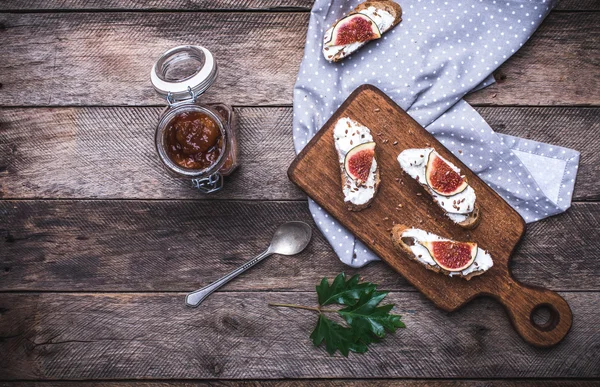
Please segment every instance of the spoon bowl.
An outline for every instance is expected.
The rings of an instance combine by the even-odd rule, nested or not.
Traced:
[[[269,252],[273,254],[286,255],[294,255],[299,253],[304,250],[310,241],[312,232],[311,228],[307,223],[296,221],[295,221],[282,224],[276,231],[271,241],[269,248]]]

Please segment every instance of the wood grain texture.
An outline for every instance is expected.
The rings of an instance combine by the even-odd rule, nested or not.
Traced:
[[[555,8],[555,10],[575,11],[580,10],[596,11],[600,11],[600,3],[595,0],[560,0]]]
[[[555,293],[545,289],[528,287],[515,281],[509,272],[508,265],[513,249],[525,233],[525,223],[521,216],[439,142],[380,90],[371,85],[363,85],[355,90],[300,153],[288,170],[288,176],[320,206],[382,259],[402,275],[442,310],[453,311],[479,295],[492,295],[504,305],[515,328],[528,343],[545,347],[555,345],[567,334],[571,325],[571,312],[566,302]],[[401,172],[396,160],[399,150],[432,147],[444,158],[458,167],[475,191],[481,219],[474,230],[465,230],[448,219],[419,183]],[[399,252],[390,241],[390,229],[394,223],[422,229],[453,240],[475,242],[493,257],[494,264],[487,272],[468,281],[439,274],[426,269],[403,251]],[[382,179],[379,190],[370,207],[359,212],[348,211],[342,191],[338,158],[334,143],[334,128],[338,120],[344,117],[348,117],[369,128],[377,145],[377,163]],[[552,312],[552,323],[543,327],[535,326],[529,315],[540,305],[550,305]],[[401,182],[395,182],[394,177],[398,177]]]
[[[303,52],[309,13],[122,13],[0,14],[0,50],[12,53],[0,62],[0,106],[71,105],[156,105],[164,103],[154,92],[150,84],[148,73],[155,59],[168,48],[184,43],[201,43],[213,51],[220,63],[220,77],[216,85],[202,98],[206,101],[224,102],[247,106],[258,105],[292,104],[292,88]],[[468,96],[467,101],[477,105],[600,105],[600,90],[598,84],[599,54],[600,12],[558,12],[550,15],[528,43],[499,70],[499,84]]]
[[[139,2],[131,0],[105,0],[101,2],[93,0],[71,0],[58,2],[39,0],[4,0],[0,5],[0,11],[25,11],[80,10],[184,10],[188,11],[216,10],[286,10],[290,9],[310,11],[314,2],[310,0],[179,0],[175,1],[157,0]],[[571,11],[600,10],[600,6],[596,0],[560,0],[555,9]]]
[[[92,291],[187,291],[228,271],[264,247],[277,224],[291,218],[310,220],[305,202],[121,201],[0,201],[0,379],[50,379],[69,378],[130,379],[193,378],[205,381],[1,382],[0,386],[111,386],[238,385],[237,380],[217,381],[212,378],[257,378],[243,386],[361,385],[404,386],[545,386],[598,385],[599,372],[598,293],[563,293],[576,315],[573,330],[564,342],[549,351],[527,347],[510,328],[499,305],[489,300],[478,300],[451,315],[437,310],[418,293],[395,293],[390,296],[400,307],[410,328],[374,347],[367,356],[342,359],[311,348],[308,336],[316,317],[289,310],[270,310],[264,306],[270,301],[309,303],[318,279],[341,272],[358,273],[390,290],[412,291],[412,287],[385,264],[375,263],[357,271],[341,265],[318,231],[307,253],[293,259],[274,256],[214,295],[207,311],[183,309],[183,294],[10,294],[1,291],[27,290]],[[100,13],[29,15],[0,14],[0,49],[11,54],[0,60],[0,106],[79,105],[161,105],[145,78],[153,59],[164,49],[183,41],[209,43],[221,58],[239,55],[221,66],[220,90],[213,90],[206,99],[246,105],[291,104],[291,89],[302,53],[308,15],[279,13],[288,9],[308,11],[312,0],[85,1],[0,0],[0,10],[47,12],[100,9],[150,11],[146,14]],[[128,145],[150,142],[160,108],[113,108],[92,109],[0,109],[0,198],[171,198],[200,199],[184,182],[171,180],[159,170],[152,148],[133,154]],[[467,97],[476,105],[598,105],[598,19],[594,14],[554,12],[531,41],[497,73],[500,84]],[[600,206],[596,203],[578,203],[565,214],[531,225],[511,264],[515,276],[524,282],[562,290],[600,290],[596,230],[600,228]],[[290,108],[242,109],[243,165],[218,199],[304,199],[303,195],[282,176],[292,157]],[[600,200],[598,110],[577,108],[482,108],[478,109],[497,131],[573,147],[583,152],[575,196],[579,200]],[[481,378],[476,380],[263,380],[283,377],[308,378],[322,377]],[[270,14],[152,14],[159,10],[258,10],[279,12]],[[600,3],[593,0],[562,0],[556,9],[570,11],[600,10]],[[274,56],[271,32],[294,46]],[[492,378],[595,378],[591,380],[488,380]],[[267,290],[310,291],[306,293],[255,293]],[[131,158],[137,164],[130,169],[122,164]],[[116,142],[104,140],[117,132]],[[122,59],[123,52],[135,54]]]
[[[295,156],[291,135],[292,112],[290,108],[237,109],[239,120],[238,136],[241,167],[226,179],[226,188],[221,192],[207,196],[192,188],[190,180],[171,177],[162,167],[154,146],[154,134],[161,108],[85,108],[81,109],[9,109],[0,111],[0,197],[9,198],[45,197],[60,198],[144,198],[160,199],[169,198],[204,199],[305,199],[304,195],[285,177],[285,171]]]
[[[0,201],[0,291],[190,291],[205,285],[232,270],[264,249],[277,225],[289,220],[303,220],[313,225],[306,202],[217,202],[171,201],[9,201]],[[518,247],[510,264],[513,274],[519,281],[556,290],[577,291],[589,290],[600,291],[600,267],[596,263],[600,259],[596,230],[600,229],[600,203],[577,203],[567,213],[529,225],[524,239]],[[270,290],[311,291],[323,276],[332,277],[343,271],[352,275],[357,273],[389,290],[415,291],[404,279],[384,263],[372,263],[358,270],[349,268],[341,263],[316,227],[312,241],[307,250],[296,257],[273,256],[224,287],[225,291],[266,291]]]
[[[167,49],[183,44],[201,44],[211,50],[219,63],[219,78],[210,90],[201,97],[203,101],[247,105],[266,104],[273,105],[290,103],[293,85],[302,54],[308,21],[308,13],[118,13],[24,14],[0,14],[0,50],[11,53],[0,65],[0,105],[165,105],[165,101],[156,95],[150,83],[150,71],[155,60]]]
[[[600,317],[600,293],[561,293],[571,305],[576,316],[572,333],[554,349],[536,349],[523,342],[510,326],[501,307],[490,299],[479,299],[460,311],[450,314],[437,309],[419,293],[391,293],[385,300],[396,304],[395,312],[402,315],[407,327],[388,337],[380,344],[375,345],[363,356],[353,355],[348,359],[339,356],[329,356],[322,348],[314,349],[308,337],[317,319],[313,312],[267,307],[268,302],[285,302],[313,305],[316,301],[315,292],[301,293],[220,293],[214,294],[197,309],[186,308],[183,303],[184,293],[156,294],[3,294],[0,298],[0,379],[106,379],[217,378],[230,379],[253,378],[348,378],[352,377],[415,378],[525,378],[533,377],[554,378],[563,377],[596,378],[600,377],[599,356],[600,333],[596,324]]]
[[[231,199],[304,200],[306,196],[285,177],[286,170],[295,156],[292,141],[292,109],[275,107],[267,108],[237,108],[236,112],[239,118],[239,137],[241,168],[228,178],[224,190],[208,197],[190,188],[189,181],[171,178],[161,167],[153,145],[153,135],[161,108],[110,107],[112,108],[0,108],[0,198],[56,198],[191,199]],[[597,135],[600,130],[600,108],[539,108],[479,107],[478,111],[496,131],[577,149],[582,155],[573,200],[600,200],[600,139]]]
[[[0,382],[0,387],[12,387],[17,385],[23,387],[69,387],[73,386],[94,387],[175,387],[214,386],[223,387],[233,386],[252,387],[362,387],[366,385],[376,385],[382,387],[505,387],[519,387],[523,386],[532,387],[593,387],[598,385],[597,381],[561,379],[557,380],[506,380],[436,380],[432,379],[426,380],[404,379],[378,379],[374,381],[347,379],[306,379],[302,380],[232,380],[168,381],[58,381]]]

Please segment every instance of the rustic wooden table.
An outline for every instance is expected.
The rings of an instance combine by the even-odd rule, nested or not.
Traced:
[[[490,299],[478,299],[456,313],[442,313],[382,262],[354,271],[341,264],[317,230],[308,251],[296,257],[274,256],[214,294],[198,309],[185,308],[183,294],[223,275],[264,248],[277,225],[292,218],[311,222],[305,196],[287,180],[286,170],[294,156],[291,139],[292,89],[302,54],[311,0],[84,1],[2,0],[0,6],[0,383],[43,381],[39,385],[63,385],[60,380],[114,381],[121,387],[142,379],[149,384],[167,385],[158,380],[260,379],[328,379],[327,384],[340,386],[348,378],[380,378],[387,385],[518,385],[532,381],[555,386],[579,383],[594,384],[600,376],[600,118],[600,2],[562,0],[530,41],[495,73],[499,83],[467,97],[495,130],[577,149],[583,153],[572,207],[567,213],[531,225],[513,260],[512,271],[520,281],[557,290],[569,302],[575,316],[571,333],[555,348],[543,350],[526,345],[511,327],[502,308]],[[204,96],[206,101],[233,103],[238,114],[242,165],[221,193],[206,197],[191,189],[188,183],[169,178],[160,166],[153,147],[153,132],[163,104],[150,86],[149,71],[154,59],[168,48],[184,43],[199,43],[212,49],[221,64],[219,83]],[[342,271],[359,274],[385,288],[408,326],[361,356],[328,356],[323,349],[314,349],[308,337],[316,318],[310,311],[268,308],[267,302],[316,302],[314,287],[323,276],[332,277]]]

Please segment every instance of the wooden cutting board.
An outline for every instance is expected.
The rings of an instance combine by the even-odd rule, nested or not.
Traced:
[[[355,90],[297,157],[288,170],[289,178],[330,214],[441,309],[448,311],[454,311],[476,297],[484,295],[494,297],[504,306],[515,329],[530,344],[541,347],[550,347],[563,339],[571,327],[572,315],[568,303],[556,293],[546,289],[526,286],[512,278],[508,265],[513,250],[525,232],[525,224],[521,216],[467,167],[379,89],[370,85],[364,85]],[[459,167],[475,190],[482,215],[480,224],[473,230],[464,230],[450,221],[419,184],[402,171],[396,159],[401,150],[412,148],[424,148],[431,145],[444,157]],[[397,251],[392,244],[389,231],[394,222],[416,227],[459,241],[473,241],[490,252],[495,264],[489,271],[468,281],[456,277],[452,278],[431,271],[407,257],[406,253]],[[377,161],[380,167],[381,179],[380,189],[371,206],[359,212],[348,212],[343,198],[338,160],[333,141],[333,128],[340,117],[348,117],[370,128],[377,145]],[[533,313],[539,308],[547,309],[551,317],[542,326],[533,322]]]

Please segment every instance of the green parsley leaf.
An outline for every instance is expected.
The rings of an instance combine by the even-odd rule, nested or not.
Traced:
[[[329,319],[322,314],[320,314],[317,324],[310,337],[312,340],[314,345],[318,346],[325,340],[326,350],[332,356],[338,349],[344,356],[348,357],[349,351],[360,353],[363,353],[367,351],[367,347],[364,343],[356,341],[354,332],[351,328],[347,328]]]
[[[341,273],[330,283],[325,277],[316,288],[319,307],[313,307],[289,304],[279,304],[271,303],[270,306],[287,307],[309,310],[319,313],[317,324],[310,337],[315,347],[325,343],[325,350],[332,356],[339,350],[346,358],[350,352],[363,353],[368,350],[368,345],[382,340],[387,332],[393,333],[399,328],[406,328],[400,316],[390,313],[394,306],[393,304],[379,305],[388,293],[376,291],[377,285],[367,282],[360,283],[360,277],[356,275],[346,281],[345,273]],[[326,313],[337,314],[341,319],[342,324],[327,318]],[[323,308],[325,305],[339,304],[346,307],[336,310]]]
[[[405,328],[404,322],[400,321],[400,316],[389,313],[394,305],[390,304],[382,306],[377,306],[387,294],[387,292],[380,292],[374,291],[371,293],[362,295],[356,304],[339,310],[338,313],[350,326],[354,328],[360,339],[368,345],[374,338],[370,336],[373,335],[377,338],[384,338],[386,331],[394,333],[397,328]]]
[[[330,287],[327,278],[323,278],[321,282],[316,288],[319,304],[322,306],[331,304],[354,305],[361,295],[375,290],[376,285],[367,282],[359,284],[359,275],[355,275],[346,282],[345,279],[345,273],[340,273],[334,280]]]
[[[348,326],[347,328],[325,317],[322,308],[317,326],[311,335],[314,345],[319,346],[324,340],[328,354],[333,355],[337,348],[344,356],[348,356],[349,351],[363,353],[367,351],[367,345],[378,342],[385,337],[386,331],[394,333],[397,328],[405,328],[404,323],[400,320],[400,316],[389,313],[395,305],[391,304],[378,306],[388,293],[376,291],[377,285],[367,282],[359,283],[359,276],[355,275],[346,282],[345,274],[341,273],[334,280],[330,286],[327,278],[323,278],[321,282],[316,288],[320,306],[335,304],[347,306],[336,313],[345,320]]]

